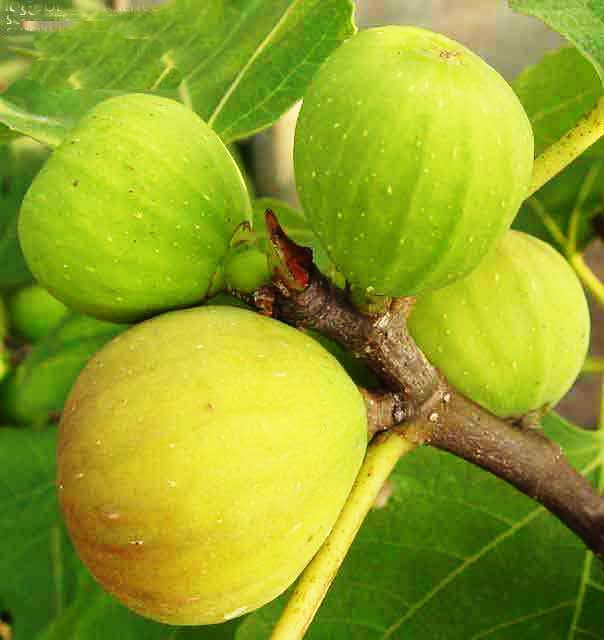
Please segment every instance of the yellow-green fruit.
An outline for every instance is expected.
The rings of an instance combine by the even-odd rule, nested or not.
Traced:
[[[419,297],[409,320],[411,334],[430,361],[443,372],[451,384],[473,400],[501,417],[516,416],[554,404],[566,393],[579,373],[587,352],[590,329],[590,317],[583,289],[571,268],[558,252],[542,241],[521,232],[509,231],[494,249],[468,277],[444,288]]]
[[[363,31],[341,46],[322,66],[306,94],[296,128],[294,153],[296,180],[305,215],[337,267],[355,288],[389,296],[412,295],[444,286],[472,271],[510,225],[528,189],[533,163],[533,137],[530,122],[512,89],[494,69],[465,47],[441,35],[417,28],[393,26]]]
[[[283,324],[242,309],[208,306],[164,314],[134,327],[112,341],[92,359],[79,378],[66,404],[60,430],[58,454],[59,499],[70,534],[81,557],[98,580],[117,598],[142,615],[173,624],[215,624],[253,610],[276,597],[290,585],[318,549],[332,527],[356,476],[366,448],[366,412],[359,391],[332,355],[311,338]]]
[[[44,288],[34,284],[20,289],[8,298],[7,303],[11,327],[28,340],[35,342],[47,335],[68,312],[67,308]]]
[[[105,100],[89,111],[51,156],[30,187],[22,205],[19,222],[19,237],[27,263],[38,280],[56,297],[72,308],[102,319],[130,322],[173,308],[187,306],[202,301],[212,288],[214,274],[224,257],[236,226],[251,217],[251,204],[239,169],[218,136],[193,112],[177,102],[153,95],[129,94]]]

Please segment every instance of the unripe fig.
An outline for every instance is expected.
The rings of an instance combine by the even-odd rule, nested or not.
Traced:
[[[74,313],[70,313],[46,336],[36,343],[25,359],[13,370],[0,387],[0,406],[5,417],[12,422],[25,425],[44,425],[60,414],[71,387],[91,356],[113,337],[125,329],[126,325],[119,325]]]
[[[470,50],[445,37],[419,28],[394,26],[363,31],[341,46],[322,66],[306,94],[296,129],[294,151],[296,179],[305,215],[335,264],[355,288],[389,296],[411,295],[443,286],[469,273],[509,227],[528,189],[533,163],[533,138],[530,123],[518,99],[503,78]]]
[[[20,214],[19,235],[24,254],[33,273],[51,293],[71,307],[99,318],[117,321],[133,321],[167,309],[189,305],[203,300],[212,285],[212,278],[224,256],[235,228],[241,221],[251,218],[251,206],[241,174],[221,140],[197,115],[179,103],[158,96],[131,94],[108,99],[94,107],[62,142],[35,179],[24,200]]]
[[[7,304],[11,328],[24,337],[33,342],[38,341],[50,332],[69,311],[66,307],[41,286],[33,284],[18,290],[8,298]]]
[[[210,624],[236,617],[275,598],[290,585],[325,540],[349,492],[364,455],[367,429],[365,408],[359,392],[334,357],[308,336],[279,322],[239,308],[206,306],[161,315],[127,330],[94,356],[79,378],[67,402],[61,423],[58,450],[59,499],[68,529],[82,559],[103,586],[139,614],[172,624]]]
[[[583,289],[568,263],[548,244],[521,232],[508,231],[495,248],[468,277],[439,290],[419,297],[409,319],[409,328],[418,345],[430,361],[441,370],[452,385],[476,402],[500,417],[516,417],[555,403],[566,393],[579,373],[587,352],[590,329],[590,317]]]

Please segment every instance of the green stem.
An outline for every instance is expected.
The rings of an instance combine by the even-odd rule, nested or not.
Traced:
[[[402,456],[414,449],[415,445],[398,434],[387,432],[376,437],[368,452],[349,497],[331,533],[322,547],[303,573],[281,617],[273,631],[270,640],[301,640],[322,602],[362,523],[395,465]]]
[[[579,224],[581,217],[584,212],[585,204],[589,195],[592,191],[596,180],[600,173],[602,166],[602,162],[594,162],[591,166],[585,178],[582,182],[580,189],[572,210],[568,227],[568,240],[566,250],[568,254],[573,254],[577,252],[577,240]]]
[[[604,135],[604,100],[600,99],[594,109],[577,123],[573,128],[558,141],[553,144],[548,148],[536,159],[534,164],[532,180],[526,198],[530,196],[561,171]]]
[[[584,261],[582,254],[577,253],[568,257],[571,265],[587,290],[588,290],[597,302],[604,305],[604,283],[596,276],[588,265]]]
[[[599,403],[599,410],[597,426],[597,430],[604,431],[604,375],[601,381]]]
[[[562,250],[566,248],[568,240],[558,224],[545,208],[538,198],[532,197],[527,199],[526,203],[540,219],[542,223],[546,228],[552,237],[559,245]]]
[[[582,368],[582,373],[604,373],[604,358],[593,358],[587,357]]]

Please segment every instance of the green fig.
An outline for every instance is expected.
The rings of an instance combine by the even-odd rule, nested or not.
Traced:
[[[38,341],[23,361],[13,370],[0,387],[0,405],[5,418],[14,423],[25,425],[44,425],[60,414],[68,394],[78,375],[90,357],[110,339],[127,327],[70,312],[48,335]]]
[[[214,276],[226,253],[233,233],[240,222],[251,219],[251,205],[240,170],[217,135],[194,113],[178,102],[152,95],[130,94],[104,100],[87,113],[49,158],[27,193],[20,212],[19,237],[28,265],[41,284],[66,305],[97,318],[127,323],[165,310],[200,303],[212,289]]]
[[[348,495],[363,458],[367,441],[366,409],[360,393],[336,359],[311,338],[287,325],[243,309],[224,306],[204,306],[164,314],[137,325],[119,336],[91,359],[70,394],[61,422],[58,449],[59,500],[69,532],[82,560],[105,588],[139,614],[171,624],[206,624],[222,622],[257,608],[279,595],[294,581],[327,537]]]
[[[530,122],[512,89],[498,73],[467,48],[439,34],[413,27],[390,26],[363,31],[339,47],[320,69],[305,96],[296,129],[294,152],[296,181],[305,216],[338,269],[356,289],[386,296],[408,296],[445,286],[472,271],[510,225],[527,191],[533,166],[533,137]]]
[[[420,348],[431,362],[442,371],[451,384],[470,398],[500,417],[516,417],[555,404],[568,390],[581,370],[589,344],[590,316],[583,289],[573,271],[561,255],[548,244],[521,232],[508,231],[493,250],[469,276],[446,287],[419,297],[409,319],[410,332]]]
[[[55,298],[43,287],[33,284],[18,290],[7,299],[7,305],[11,328],[30,341],[37,342],[51,331],[68,312],[68,308]]]

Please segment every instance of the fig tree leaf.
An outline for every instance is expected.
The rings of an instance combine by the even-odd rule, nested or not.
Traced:
[[[393,491],[385,507],[373,510],[364,524],[342,568],[305,639],[316,640],[327,638],[445,640],[585,640],[604,637],[604,566],[583,546],[582,542],[545,509],[495,477],[451,455],[423,448],[402,459],[391,478]],[[582,431],[552,414],[543,421],[546,433],[561,444],[574,465],[590,478],[601,491],[604,486],[604,433]],[[284,603],[282,598],[246,618],[237,634],[237,640],[267,639]]]
[[[57,147],[69,129],[73,127],[83,113],[102,100],[116,93],[115,92],[93,91],[78,91],[63,88],[49,89],[30,79],[24,78],[14,82],[0,97],[0,141],[19,135],[28,136],[50,147]]]
[[[104,640],[108,638],[117,638],[121,640],[233,640],[238,621],[210,627],[169,627],[141,617],[131,612],[103,590],[93,579],[84,567],[80,567],[79,576],[79,588],[76,596],[69,605],[35,640]]]
[[[12,620],[13,640],[30,640],[62,611],[75,592],[76,585],[73,572],[76,561],[69,548],[65,535],[57,517],[54,462],[55,430],[49,429],[41,432],[25,429],[0,428],[0,503],[3,507],[0,522],[0,538],[2,545],[0,556],[0,611],[7,612]]]
[[[48,87],[76,89],[157,92],[181,99],[207,120],[226,142],[245,137],[271,124],[301,96],[319,65],[343,40],[355,31],[352,21],[353,5],[352,0],[205,0],[174,0],[156,9],[113,15],[107,14],[84,20],[66,30],[36,35],[36,43],[42,57],[33,63],[29,77]]]
[[[33,279],[25,262],[17,237],[17,219],[21,202],[33,178],[41,167],[47,156],[47,149],[32,140],[25,138],[21,138],[6,145],[0,145],[0,292],[28,283]]]
[[[60,119],[34,114],[23,110],[16,105],[3,97],[0,97],[0,118],[5,129],[2,133],[3,140],[10,139],[16,133],[20,133],[28,136],[51,147],[58,146],[66,133],[67,129],[63,124]]]
[[[585,247],[595,236],[593,220],[604,211],[604,183],[603,178],[604,142],[600,141],[589,149],[563,171],[546,184],[528,201],[524,203],[512,227],[538,236],[564,252],[569,244],[569,240],[573,235],[577,249]],[[568,47],[547,54],[539,63],[524,70],[514,82],[513,86],[531,121],[535,137],[536,153],[539,154],[560,138],[594,107],[602,92],[601,83],[592,65],[574,48]]]
[[[538,156],[549,146],[560,138],[577,123],[579,119],[593,108],[602,93],[602,85],[592,65],[574,47],[566,47],[548,53],[535,65],[530,66],[523,70],[513,82],[513,87],[530,119],[535,138],[535,152]],[[604,157],[604,142],[600,141],[584,154],[599,157]]]
[[[604,83],[604,4],[598,0],[508,0],[511,8],[522,13],[533,16],[540,19],[575,45],[580,52],[592,63],[600,78]]]

